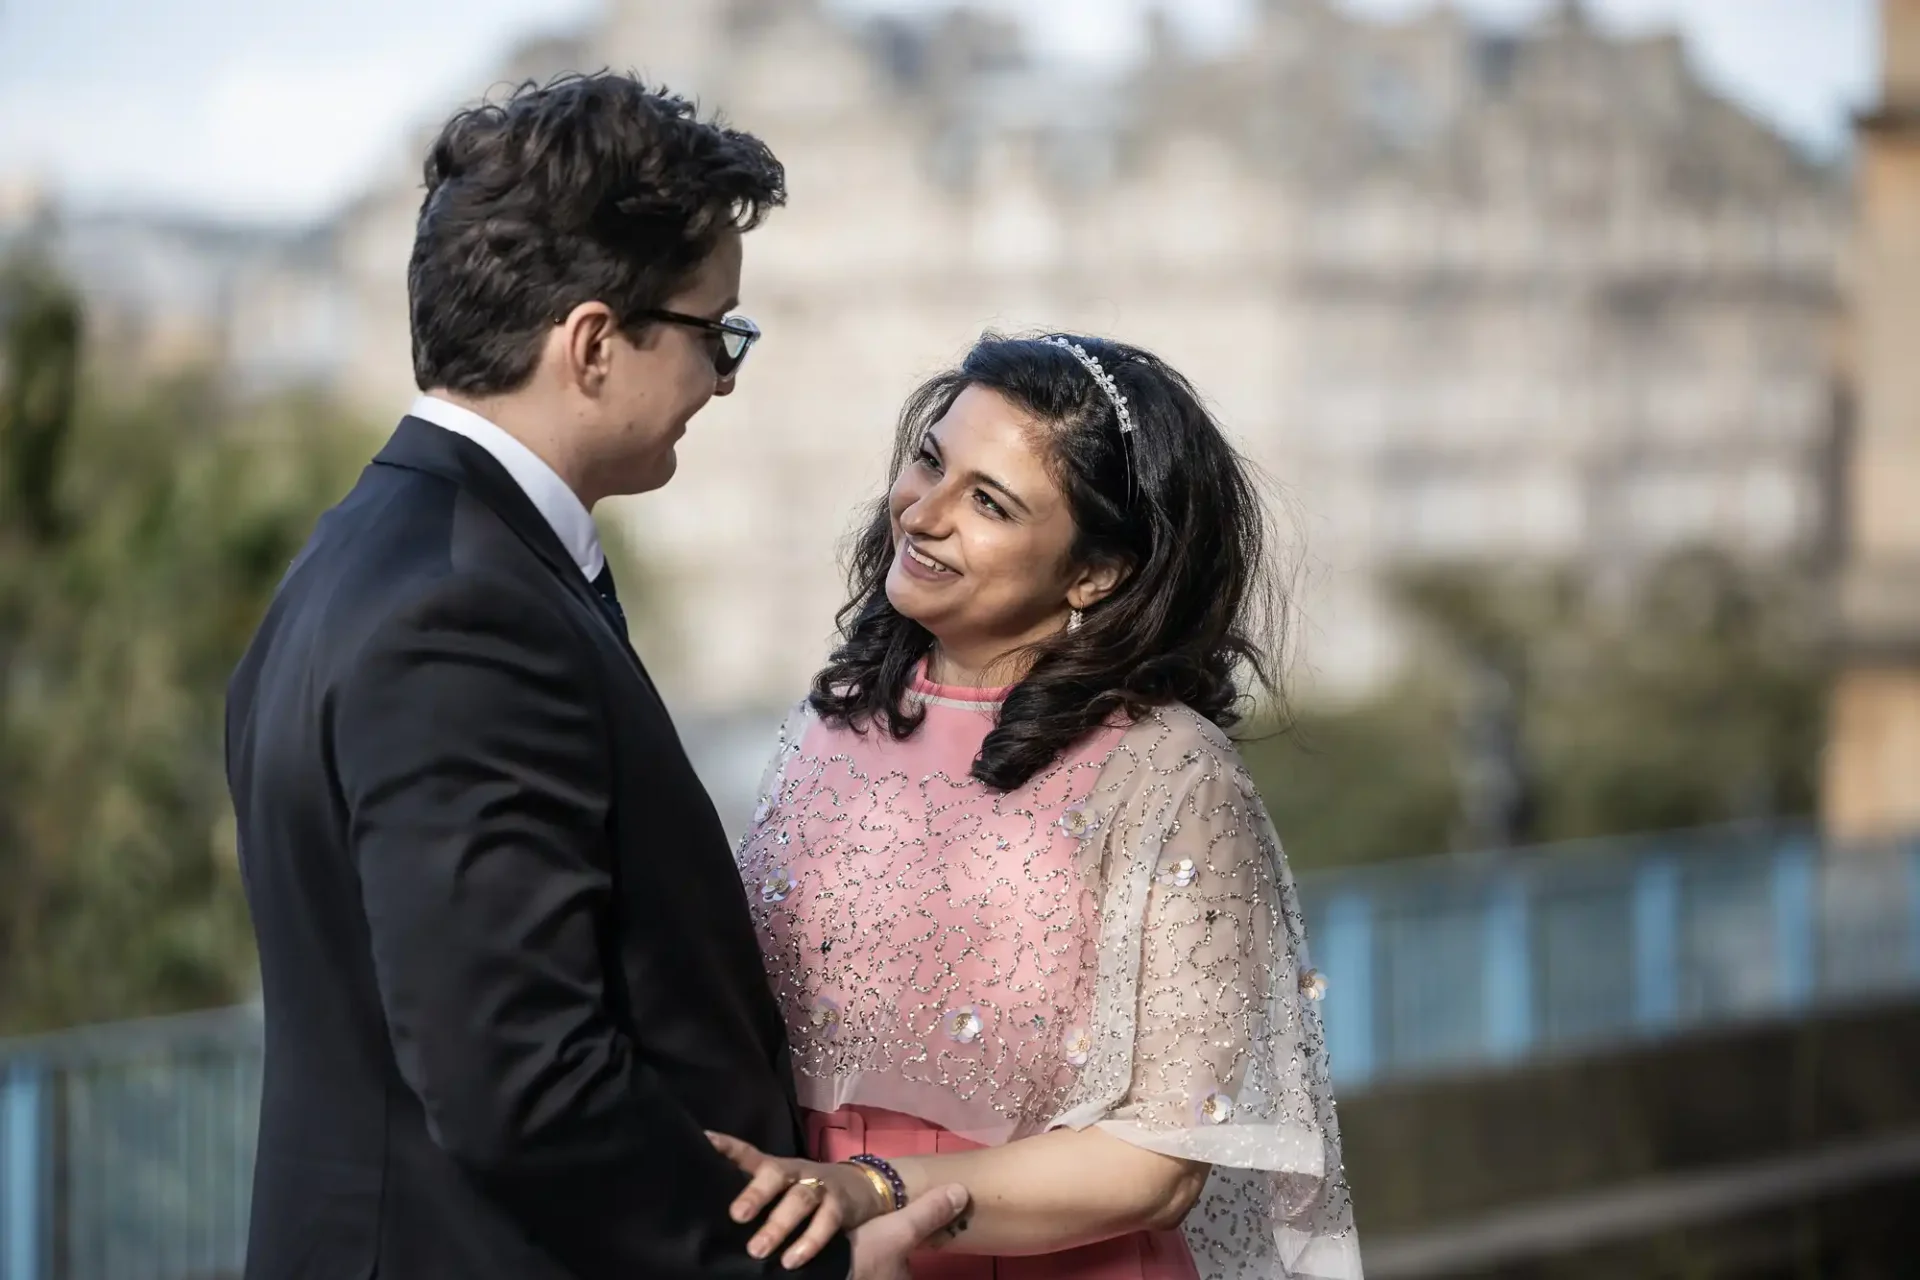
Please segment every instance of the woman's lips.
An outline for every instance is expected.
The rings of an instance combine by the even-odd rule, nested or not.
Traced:
[[[902,541],[899,561],[905,571],[911,575],[926,580],[941,580],[958,576],[957,571],[915,547],[910,539]]]

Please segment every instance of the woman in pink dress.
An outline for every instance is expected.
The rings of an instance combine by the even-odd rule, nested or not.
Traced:
[[[1089,337],[983,338],[958,367],[923,386],[904,411],[890,489],[855,548],[840,644],[784,731],[739,859],[788,1034],[814,1161],[778,1160],[719,1134],[713,1141],[753,1176],[735,1217],[767,1216],[752,1251],[798,1264],[830,1237],[937,1185],[962,1183],[973,1197],[961,1229],[911,1263],[917,1280],[1193,1280],[1197,1277],[1359,1277],[1359,1252],[1346,1190],[1306,940],[1286,863],[1259,797],[1228,736],[1248,678],[1265,682],[1261,623],[1271,616],[1262,509],[1243,463],[1181,375],[1142,350]]]

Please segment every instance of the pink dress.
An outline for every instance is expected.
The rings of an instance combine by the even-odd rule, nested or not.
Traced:
[[[1002,1145],[1058,1127],[1097,1127],[1137,1146],[1212,1165],[1208,1188],[1183,1230],[1131,1234],[1071,1251],[1013,1259],[929,1252],[912,1260],[916,1280],[1241,1280],[1304,1276],[1359,1277],[1319,1030],[1296,899],[1258,796],[1226,737],[1184,707],[1103,726],[1015,791],[996,793],[969,773],[1007,691],[940,687],[919,679],[909,694],[926,718],[906,740],[824,724],[802,704],[787,723],[738,859],[786,1031],[814,1158],[921,1154]]]
[[[989,1016],[1073,1028],[1086,1026],[1083,953],[1092,945],[1092,913],[1073,869],[1074,840],[1058,815],[1085,794],[1122,730],[1117,726],[1093,735],[1017,803],[998,815],[939,803],[977,790],[968,773],[1007,690],[939,687],[921,679],[914,688],[927,720],[907,741],[809,725],[800,744],[804,754],[833,761],[811,791],[818,802],[798,828],[775,832],[771,847],[792,853],[783,869],[795,887],[761,916],[762,936],[784,1005],[801,1009],[810,1028],[821,1014],[847,1020],[867,982],[945,998],[912,1001],[902,1013],[912,1039],[958,1050],[969,1083],[1008,1096],[1046,1098],[1056,1092],[1059,1055],[1015,1050],[1007,1061],[971,1051],[989,1041]],[[833,1162],[863,1152],[887,1157],[976,1149],[1039,1127],[1016,1119],[983,1127],[953,1097],[951,1073],[912,1062],[919,1044],[902,1055],[898,1038],[878,1070],[821,1078],[802,1069],[800,1090],[813,1158]],[[1180,1232],[1138,1233],[1061,1253],[1013,1258],[927,1253],[912,1260],[916,1280],[1199,1280]],[[1017,996],[989,1013],[965,996],[988,972],[1011,980],[991,984]],[[930,801],[927,811],[908,800],[915,782]],[[852,1038],[856,1029],[838,1024],[832,1039]],[[962,844],[973,857],[952,858]]]

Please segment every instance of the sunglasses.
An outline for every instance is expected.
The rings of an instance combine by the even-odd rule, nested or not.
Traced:
[[[755,343],[761,336],[761,330],[755,322],[743,315],[733,314],[716,321],[668,310],[652,309],[638,312],[636,318],[665,322],[697,329],[716,335],[718,340],[713,344],[712,359],[716,377],[722,381],[735,376]]]

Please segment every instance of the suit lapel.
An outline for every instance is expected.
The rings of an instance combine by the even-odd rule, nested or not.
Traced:
[[[376,464],[419,470],[445,478],[484,503],[528,546],[566,590],[573,594],[614,637],[647,691],[660,703],[659,694],[627,635],[615,626],[605,605],[548,522],[515,480],[487,450],[462,436],[415,417],[407,415],[374,460]]]

